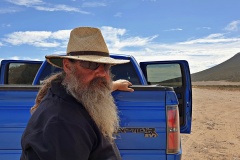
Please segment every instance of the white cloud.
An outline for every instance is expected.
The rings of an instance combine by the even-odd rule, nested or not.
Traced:
[[[105,26],[101,27],[102,32],[108,45],[110,51],[113,51],[118,52],[125,49],[127,47],[143,47],[148,44],[154,39],[158,36],[157,35],[148,37],[141,37],[137,36],[133,37],[125,37],[126,32],[127,33],[126,29],[115,28],[111,27],[110,27]]]
[[[21,11],[20,9],[12,7],[8,7],[10,8],[0,8],[0,14],[13,13]]]
[[[93,8],[98,7],[103,7],[107,6],[105,3],[101,2],[85,2],[80,6],[83,7],[89,7]]]
[[[37,47],[60,47],[65,47],[66,45],[66,43],[69,37],[70,30],[62,30],[54,32],[44,31],[34,31],[18,32],[14,32],[10,34],[6,35],[6,38],[2,39],[6,42],[12,45],[24,45],[22,44],[31,45]]]
[[[72,30],[58,30],[60,31],[52,32],[51,34],[51,38],[61,40],[66,40],[67,41],[70,35],[70,31]]]
[[[102,34],[103,34],[106,39],[106,40],[113,41],[118,41],[118,37],[121,36],[122,36],[126,33],[126,29],[116,28],[111,27],[107,26],[102,26],[104,27],[101,27]]]
[[[182,31],[184,29],[178,28],[172,28],[174,29],[163,30],[166,31]]]
[[[202,29],[205,29],[210,30],[212,28],[210,27],[202,27]]]
[[[0,58],[0,62],[5,59],[13,60],[30,60],[39,61],[41,60],[36,58],[34,59],[30,57],[21,57],[17,56],[13,56],[11,57],[6,58],[2,59],[4,58]]]
[[[229,43],[236,42],[240,41],[240,38],[233,37],[229,38],[224,37],[224,34],[217,33],[219,34],[210,34],[209,36],[202,38],[191,40],[185,42],[181,42],[178,44],[205,44],[203,43],[207,44],[210,43],[214,44],[219,43]]]
[[[30,7],[28,6],[37,5],[43,4],[45,3],[41,0],[6,0],[9,2],[16,5],[25,6]]]
[[[199,27],[195,29],[199,30],[204,29],[209,30],[212,28],[210,27]]]
[[[40,11],[47,11],[51,12],[56,11],[75,12],[81,13],[84,14],[90,14],[89,12],[83,11],[78,8],[69,6],[62,4],[53,5],[53,4],[46,3],[41,0],[6,0],[11,3],[19,6],[23,6],[33,8]]]
[[[28,60],[39,61],[44,59],[33,58],[29,57],[23,57],[24,60]]]
[[[15,60],[20,60],[20,57],[18,56],[12,56],[14,57],[10,57],[10,59]]]
[[[238,31],[240,28],[240,20],[235,20],[237,21],[233,21],[225,27],[225,30],[230,31]]]
[[[78,12],[84,14],[90,14],[89,12],[83,11],[78,8],[72,7],[65,5],[55,5],[51,7],[41,6],[35,6],[33,7],[37,10],[44,11],[48,11],[52,12],[55,11],[59,11],[74,12]]]

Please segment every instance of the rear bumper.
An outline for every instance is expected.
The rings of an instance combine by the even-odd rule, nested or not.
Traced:
[[[175,154],[166,154],[166,151],[164,150],[120,150],[121,156],[122,156],[122,160],[181,160],[182,150],[179,152]]]
[[[176,153],[178,154],[167,155],[167,159],[165,160],[181,160],[182,154],[183,153]]]

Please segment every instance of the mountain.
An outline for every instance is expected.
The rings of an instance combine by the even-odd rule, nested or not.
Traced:
[[[192,80],[193,82],[198,81],[223,81],[236,82],[240,82],[240,52],[239,52],[231,58],[220,64],[211,68],[195,73],[191,75]]]

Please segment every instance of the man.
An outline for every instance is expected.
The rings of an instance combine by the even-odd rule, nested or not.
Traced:
[[[38,108],[31,117],[25,130],[22,137],[22,151],[21,160],[30,159],[36,160],[40,159],[45,160],[51,160],[55,159],[60,160],[117,160],[121,159],[119,152],[114,142],[115,135],[119,126],[119,118],[117,114],[117,109],[114,103],[113,97],[111,96],[112,86],[112,82],[109,69],[113,65],[127,63],[129,60],[121,60],[110,58],[108,49],[99,29],[87,27],[80,27],[72,30],[70,36],[67,48],[67,56],[46,56],[47,61],[51,64],[57,67],[63,68],[63,73],[59,74],[57,78],[52,81],[47,93],[41,101]]]

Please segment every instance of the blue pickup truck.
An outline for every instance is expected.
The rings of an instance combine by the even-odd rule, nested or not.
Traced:
[[[119,59],[129,59],[130,63],[113,66],[111,70],[114,80],[121,79],[126,79],[133,83],[131,87],[136,91],[132,92],[115,91],[111,94],[115,97],[115,102],[120,112],[120,123],[119,134],[116,143],[120,151],[123,160],[180,160],[182,154],[180,133],[185,133],[189,134],[191,131],[192,109],[192,92],[190,74],[188,62],[184,60],[170,61],[157,61],[137,63],[134,57],[126,55],[111,55],[111,57]],[[1,60],[1,66],[0,89],[0,160],[18,160],[21,153],[21,147],[20,142],[22,134],[30,117],[30,109],[34,104],[37,93],[41,84],[44,79],[54,73],[61,71],[60,69],[52,66],[45,61]]]

